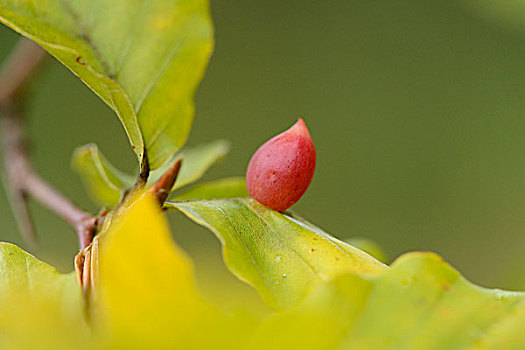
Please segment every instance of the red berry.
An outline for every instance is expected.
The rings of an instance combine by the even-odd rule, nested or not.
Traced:
[[[309,132],[303,120],[299,118],[297,122],[289,129],[267,141],[256,151],[249,163],[246,176],[246,182],[249,195],[260,203],[274,210],[283,211],[289,208],[300,199],[307,189],[313,177],[316,160],[316,153],[314,144]]]

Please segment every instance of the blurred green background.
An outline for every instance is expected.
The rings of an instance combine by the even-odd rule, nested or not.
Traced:
[[[305,118],[318,149],[318,166],[314,180],[306,195],[293,210],[338,237],[365,236],[380,243],[391,259],[409,250],[430,250],[439,253],[471,280],[482,285],[506,288],[525,288],[525,154],[525,2],[506,0],[317,1],[238,1],[211,1],[216,30],[216,50],[196,98],[196,117],[189,145],[223,137],[234,144],[230,156],[211,170],[203,180],[242,174],[251,155],[262,142],[292,125],[298,115]],[[69,160],[75,147],[94,141],[119,169],[136,172],[135,159],[115,114],[71,74],[53,59],[41,73],[30,102],[29,116],[35,166],[44,177],[86,209],[96,212],[98,208],[90,202],[79,179],[70,171]],[[32,208],[42,247],[33,253],[64,271],[72,270],[72,258],[77,250],[73,230],[35,203]],[[175,237],[195,258],[198,272],[212,266],[221,268],[219,245],[212,234],[173,212],[170,216]],[[0,239],[23,245],[2,188],[0,200]],[[0,60],[5,58],[18,36],[3,26],[0,30]]]

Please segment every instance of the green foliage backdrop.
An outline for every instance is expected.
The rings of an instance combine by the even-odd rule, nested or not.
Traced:
[[[338,237],[367,236],[380,243],[392,258],[404,251],[421,249],[437,251],[470,279],[481,284],[508,288],[525,287],[521,272],[525,266],[521,251],[525,238],[525,165],[522,155],[525,148],[524,81],[525,36],[521,30],[472,10],[462,1],[404,1],[398,5],[384,0],[371,3],[359,1],[324,2],[274,1],[256,2],[232,1],[211,3],[216,29],[216,49],[207,74],[197,94],[196,117],[190,144],[226,137],[232,141],[231,155],[204,178],[210,180],[226,175],[241,175],[253,150],[268,137],[289,126],[297,115],[305,117],[318,147],[319,165],[310,190],[294,210]],[[136,167],[124,133],[112,112],[57,62],[43,71],[30,112],[36,165],[46,178],[87,208],[93,209],[80,182],[69,170],[69,160],[74,147],[94,141],[111,162],[132,173]],[[39,208],[34,209],[43,248],[36,255],[69,271],[76,241],[69,228]],[[178,240],[194,255],[220,260],[216,241],[203,229],[176,217]],[[1,239],[21,243],[4,195],[0,204]],[[0,58],[4,58],[17,37],[3,27],[0,32]]]

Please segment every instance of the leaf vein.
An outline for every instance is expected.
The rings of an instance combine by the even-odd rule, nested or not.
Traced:
[[[82,19],[79,15],[75,10],[69,0],[60,0],[66,9],[77,23],[79,27],[82,34],[82,39],[86,41],[92,48],[94,52],[102,66],[106,74],[114,81],[114,75],[111,71],[109,64],[102,54],[98,46],[94,41],[87,27]]]
[[[265,286],[270,290],[269,284],[263,276],[264,276],[259,266],[256,261],[252,251],[250,250],[241,233],[237,230],[230,217],[220,206],[216,205],[215,206],[222,215],[229,221],[231,226],[240,239],[243,245],[248,253],[253,264],[260,276]]]
[[[282,246],[286,246],[283,241],[279,236],[277,232],[263,216],[246,200],[244,199],[239,200],[246,205],[245,206],[257,216],[261,221],[265,223],[277,239],[278,239]],[[298,256],[312,271],[320,280],[324,280],[322,279],[319,273],[311,263],[301,254],[296,250],[290,246],[287,247]]]

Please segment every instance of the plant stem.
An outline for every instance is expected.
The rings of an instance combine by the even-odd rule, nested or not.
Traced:
[[[5,184],[20,231],[27,241],[34,244],[36,238],[29,214],[26,198],[30,197],[35,199],[73,227],[77,233],[80,249],[84,248],[91,243],[96,225],[97,218],[79,208],[39,176],[32,168],[25,143],[25,130],[22,118],[22,109],[23,92],[46,56],[45,51],[34,43],[26,39],[21,39],[17,44],[9,57],[5,62],[0,73],[0,110],[3,115],[0,128],[3,144],[5,180]]]

